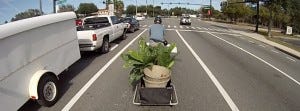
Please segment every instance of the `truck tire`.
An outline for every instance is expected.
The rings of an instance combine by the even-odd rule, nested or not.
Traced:
[[[101,52],[104,53],[108,53],[109,51],[109,42],[108,38],[104,38],[103,41],[101,48]]]
[[[37,101],[40,105],[48,107],[52,106],[57,102],[58,98],[59,91],[58,88],[58,80],[55,76],[46,74],[47,75],[42,76],[39,81],[38,86],[38,99]]]

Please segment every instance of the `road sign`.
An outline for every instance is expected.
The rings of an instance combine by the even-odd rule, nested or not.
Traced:
[[[57,0],[56,4],[59,5],[66,3],[67,0]]]
[[[287,27],[286,34],[289,35],[293,34],[292,33],[292,27],[288,26]]]

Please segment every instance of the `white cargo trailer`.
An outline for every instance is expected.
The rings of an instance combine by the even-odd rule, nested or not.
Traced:
[[[52,106],[57,101],[58,87],[58,75],[70,66],[80,58],[80,52],[76,32],[75,21],[76,15],[72,12],[65,12],[67,13],[52,14],[21,20],[2,25],[0,25],[0,106],[0,110],[7,111],[18,110],[28,99],[35,99],[40,104],[44,106]]]

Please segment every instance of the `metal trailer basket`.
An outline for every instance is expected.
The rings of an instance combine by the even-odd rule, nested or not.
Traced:
[[[178,101],[175,87],[171,82],[171,81],[168,82],[167,87],[163,88],[146,88],[144,84],[143,80],[138,84],[137,84],[134,92],[133,103],[133,104],[137,105],[146,106],[173,106],[178,104]]]

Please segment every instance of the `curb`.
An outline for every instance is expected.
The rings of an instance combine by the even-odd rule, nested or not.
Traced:
[[[262,42],[272,46],[281,51],[298,59],[300,59],[300,52],[297,51],[288,47],[277,43],[266,39],[265,40],[264,36],[256,33],[252,34],[253,35],[256,37],[251,36],[250,37],[251,32],[250,34],[246,32],[242,31],[240,31],[232,30],[232,31],[240,34],[254,39]],[[262,36],[259,38],[264,38],[262,39],[256,38],[258,37],[256,36]]]

